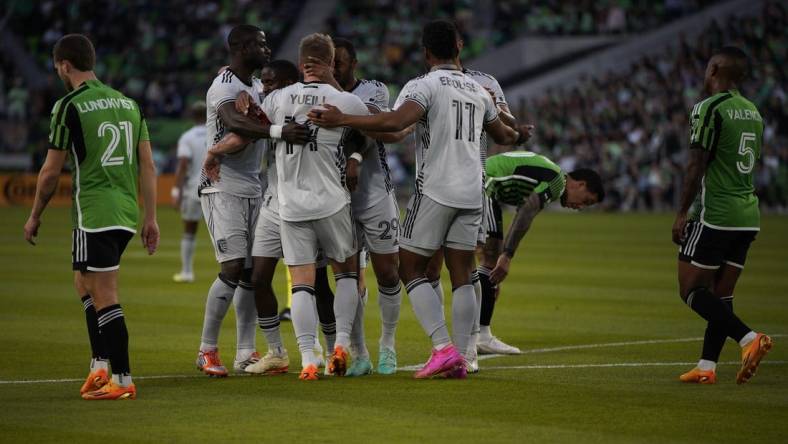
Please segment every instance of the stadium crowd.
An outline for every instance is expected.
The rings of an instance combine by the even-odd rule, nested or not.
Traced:
[[[607,177],[612,198],[605,205],[611,210],[669,209],[675,204],[688,131],[688,110],[699,96],[704,64],[712,48],[723,43],[741,44],[752,57],[753,77],[742,92],[760,108],[767,122],[765,151],[758,177],[758,191],[767,206],[783,209],[788,205],[788,146],[786,56],[786,9],[774,1],[756,18],[734,18],[713,25],[694,42],[682,37],[681,44],[655,57],[643,59],[624,72],[588,77],[570,91],[553,90],[525,104],[510,103],[518,117],[536,124],[537,132],[531,149],[555,157],[566,170],[582,163],[600,169]],[[127,0],[108,8],[94,8],[90,2],[16,2],[11,20],[6,21],[15,34],[27,36],[22,43],[48,74],[51,44],[66,32],[85,32],[99,40],[97,73],[109,84],[120,89],[142,105],[149,120],[182,116],[188,103],[202,97],[217,67],[225,63],[221,44],[234,23],[257,23],[265,29],[274,52],[304,1],[171,1],[149,8],[150,0]],[[466,43],[463,56],[465,60],[520,34],[589,34],[644,31],[709,4],[704,0],[669,0],[659,3],[636,1],[570,2],[554,0],[493,2],[496,7],[484,9],[472,1],[385,0],[340,2],[323,30],[356,42],[361,77],[385,80],[394,91],[424,69],[419,42],[420,23],[411,19],[415,16],[449,17],[456,21]],[[54,74],[47,76],[48,88],[32,91],[12,61],[0,57],[0,153],[32,153],[37,160],[45,153],[48,111],[59,92]],[[390,156],[395,180],[403,184],[414,169],[408,145],[401,145]],[[190,15],[180,13],[189,4]],[[110,22],[119,26],[98,26]]]

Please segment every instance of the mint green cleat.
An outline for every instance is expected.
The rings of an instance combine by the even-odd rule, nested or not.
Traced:
[[[369,375],[373,373],[371,361],[367,358],[358,358],[352,360],[351,366],[346,370],[345,376],[351,377],[358,376],[362,376]]]
[[[379,360],[377,372],[381,374],[388,375],[395,374],[397,370],[397,360],[396,351],[390,348],[381,346],[379,350]]]

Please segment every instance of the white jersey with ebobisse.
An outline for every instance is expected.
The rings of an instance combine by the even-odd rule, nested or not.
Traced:
[[[309,111],[326,103],[336,106],[345,114],[358,115],[370,114],[358,97],[346,92],[341,92],[326,83],[299,83],[271,92],[265,99],[262,106],[263,111],[273,124],[281,125],[292,121],[309,126],[311,141],[304,145],[296,145],[279,140],[276,145],[277,188],[280,216],[282,220],[294,222],[320,219],[333,215],[350,203],[350,196],[345,186],[345,167],[344,144],[349,128],[321,128],[312,124],[306,117]]]
[[[177,146],[177,159],[188,159],[188,166],[185,174],[185,178],[182,193],[186,196],[194,198],[198,198],[198,188],[200,181],[200,174],[207,150],[206,137],[206,129],[205,125],[195,125],[180,136]]]
[[[425,110],[425,115],[418,121],[416,134],[418,145],[416,154],[417,164],[416,193],[426,195],[440,204],[455,208],[480,208],[482,204],[482,169],[480,159],[480,138],[484,125],[497,120],[498,112],[490,96],[481,85],[458,69],[438,68],[427,74],[409,81],[402,90],[395,105],[395,109],[408,101],[413,101]]]
[[[262,196],[262,185],[260,179],[260,170],[263,154],[263,140],[250,143],[240,150],[226,155],[222,158],[221,164],[220,179],[214,182],[207,178],[203,171],[201,175],[199,188],[201,194],[216,192],[222,192],[241,197],[253,198]],[[215,78],[206,95],[207,116],[206,123],[206,145],[209,147],[221,140],[227,130],[219,115],[218,110],[222,105],[234,101],[241,91],[247,92],[255,103],[261,105],[263,96],[263,87],[259,79],[252,78],[251,84],[246,84],[234,74],[231,70],[227,69]]]

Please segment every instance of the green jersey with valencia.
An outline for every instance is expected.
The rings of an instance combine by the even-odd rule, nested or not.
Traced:
[[[559,166],[547,158],[536,153],[525,151],[513,151],[492,156],[487,159],[485,170],[486,174],[485,190],[488,195],[497,201],[511,205],[519,205],[533,193],[537,193],[539,197],[543,207],[549,203],[560,198],[565,189],[566,183],[565,176]]]
[[[138,202],[138,142],[149,139],[147,125],[136,102],[97,80],[89,80],[56,102],[52,110],[49,141],[52,149],[68,150],[74,166],[72,174],[72,222],[74,227],[90,232],[97,232],[117,229],[135,232],[139,215]]]
[[[760,223],[759,202],[754,193],[754,168],[761,155],[764,125],[761,116],[756,107],[736,90],[729,90],[712,96],[696,104],[690,115],[691,127],[690,142],[691,148],[710,151],[709,161],[702,182],[702,187],[690,217],[712,228],[726,230],[759,230]]]

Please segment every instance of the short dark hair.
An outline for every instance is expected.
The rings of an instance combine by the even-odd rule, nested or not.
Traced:
[[[597,204],[603,201],[605,196],[605,192],[601,177],[596,171],[585,168],[581,168],[573,171],[568,174],[572,179],[586,182],[586,187],[589,191],[597,196]]]
[[[235,53],[241,50],[249,42],[254,40],[262,31],[261,29],[255,26],[246,24],[242,24],[234,27],[228,35],[227,42],[231,53]]]
[[[269,62],[265,67],[272,70],[277,78],[283,80],[294,83],[299,81],[299,71],[295,64],[287,60],[280,59]]]
[[[56,62],[68,61],[77,69],[84,72],[93,70],[96,58],[94,46],[86,36],[81,34],[67,34],[59,39],[54,46],[53,51],[53,57]]]
[[[453,59],[458,56],[459,52],[458,44],[459,36],[458,30],[453,22],[446,20],[439,19],[430,22],[423,27],[422,43],[425,48],[437,58],[445,60]]]
[[[347,51],[352,61],[357,59],[356,51],[354,46],[352,42],[346,38],[338,37],[332,38],[334,43],[335,49],[343,48]]]
[[[725,46],[714,51],[713,56],[719,56],[723,57],[729,61],[731,65],[727,65],[723,68],[728,77],[734,82],[739,83],[745,79],[749,73],[750,66],[749,62],[749,58],[743,50],[734,46]]]

